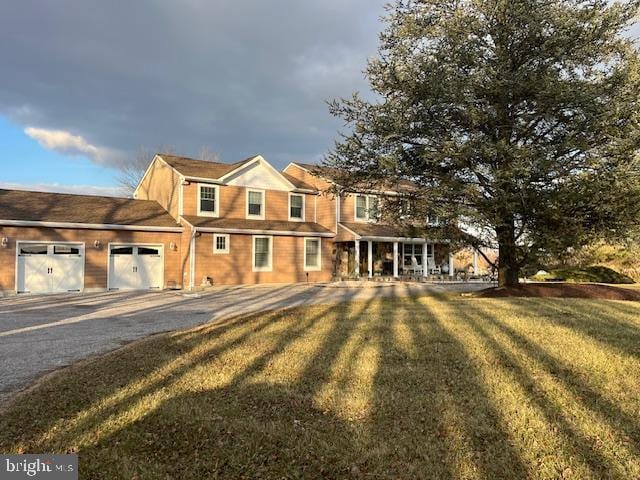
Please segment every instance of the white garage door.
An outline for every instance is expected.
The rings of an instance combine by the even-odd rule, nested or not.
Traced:
[[[110,245],[109,276],[109,290],[135,290],[162,289],[164,281],[164,268],[163,247],[158,245]]]
[[[84,287],[84,244],[19,242],[17,244],[17,293],[48,293],[81,292]]]

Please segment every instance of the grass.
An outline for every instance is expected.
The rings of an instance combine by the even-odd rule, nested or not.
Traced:
[[[635,283],[633,279],[610,268],[603,266],[592,266],[581,268],[574,268],[556,269],[546,273],[534,275],[531,279],[535,281],[559,281],[577,283],[597,283],[620,284],[631,284]]]
[[[0,419],[0,452],[80,452],[80,478],[103,479],[302,478],[586,478],[640,478],[640,307],[639,303],[556,299],[491,299],[429,297],[413,299],[393,299],[274,312],[153,338],[50,377],[15,403]]]

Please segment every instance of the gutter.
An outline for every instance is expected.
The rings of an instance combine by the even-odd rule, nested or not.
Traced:
[[[32,221],[14,220],[0,220],[0,226],[30,227],[43,228],[55,228],[78,229],[103,230],[119,230],[138,231],[161,232],[172,232],[179,233],[183,232],[183,227],[177,227],[143,226],[129,225],[107,224],[92,224],[84,223],[62,222]]]

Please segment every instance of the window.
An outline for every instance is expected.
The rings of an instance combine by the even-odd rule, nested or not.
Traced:
[[[198,184],[198,216],[218,216],[219,193],[218,186]]]
[[[294,194],[289,194],[289,219],[303,221],[304,219],[304,195]]]
[[[429,226],[433,226],[435,227],[440,226],[440,220],[438,216],[433,214],[429,214],[428,216],[427,214],[427,225]]]
[[[318,238],[305,238],[305,257],[304,264],[305,270],[310,271],[317,271],[321,269],[321,240]]]
[[[253,272],[272,271],[272,237],[268,236],[253,236]]]
[[[138,255],[143,255],[141,256],[148,255],[152,255],[156,256],[160,255],[160,251],[158,248],[148,247],[138,247],[137,250]]]
[[[80,253],[80,248],[75,246],[55,245],[54,248],[54,255],[79,255]]]
[[[229,234],[214,234],[213,239],[213,254],[229,254]]]
[[[247,190],[247,218],[255,218],[264,219],[264,191],[260,190]]]
[[[367,220],[367,196],[356,196],[356,213],[355,217],[359,220]]]
[[[363,221],[377,221],[380,215],[379,202],[378,196],[357,195],[355,201],[355,219]]]
[[[48,251],[48,245],[42,245],[26,244],[20,246],[20,255],[47,255]]]
[[[133,255],[133,247],[112,247],[111,250],[111,255]]]
[[[412,267],[412,257],[414,257],[417,265],[421,266],[423,261],[423,244],[414,244],[404,243],[403,246],[403,265],[406,269]]]

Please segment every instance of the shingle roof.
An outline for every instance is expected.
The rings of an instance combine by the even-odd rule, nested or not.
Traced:
[[[254,160],[257,156],[253,156],[238,162],[230,164],[217,162],[214,162],[166,154],[158,154],[163,160],[181,174],[187,177],[197,177],[213,179],[218,179],[236,169],[244,164]]]
[[[333,167],[297,162],[291,162],[295,165],[307,170],[311,173],[335,182],[340,183],[340,179],[345,176],[346,172]],[[408,192],[418,190],[419,186],[410,180],[406,179],[398,179],[396,182],[376,187],[368,187],[362,186],[362,190],[377,190],[381,189],[400,192]],[[352,185],[352,190],[357,191],[358,189],[358,185]]]
[[[424,238],[430,230],[426,228],[421,229],[411,228],[404,228],[400,226],[395,226],[372,223],[353,223],[341,222],[340,224],[361,237],[383,237],[406,238]]]
[[[297,222],[247,219],[219,218],[208,218],[193,216],[187,216],[183,218],[193,226],[203,228],[211,228],[241,230],[254,230],[280,232],[290,232],[314,234],[329,234],[333,235],[334,233],[319,224],[311,222]]]
[[[177,222],[155,201],[85,195],[80,195],[0,189],[0,223],[4,220],[88,224],[157,227],[178,227]]]
[[[297,178],[292,176],[289,174],[285,172],[281,172],[282,175],[291,183],[297,188],[302,189],[308,190],[317,191],[317,189],[311,185]]]

